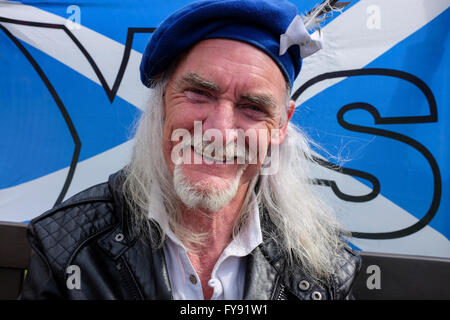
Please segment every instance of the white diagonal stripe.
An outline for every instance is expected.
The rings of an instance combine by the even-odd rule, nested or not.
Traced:
[[[361,0],[328,24],[322,30],[322,49],[304,60],[302,69],[293,87],[293,92],[306,82],[318,75],[329,72],[362,68],[383,54],[395,45],[406,38],[431,21],[448,8],[449,0]],[[298,105],[306,101],[310,98],[329,87],[343,80],[345,78],[337,78],[322,81],[307,89],[296,101]],[[367,12],[367,8],[374,5],[379,7],[381,29],[368,29],[366,20],[371,16]]]
[[[396,231],[410,226],[416,223],[419,219],[387,198],[380,194],[371,201],[358,203],[345,201],[338,198],[332,191],[330,187],[322,186],[316,186],[315,189],[336,211],[337,216],[347,229],[356,232],[364,232],[375,233]],[[450,242],[445,236],[430,226],[428,225],[422,229],[410,235],[401,238],[380,240],[351,238],[351,242],[365,251],[420,255],[429,256],[450,257]],[[371,189],[351,176],[339,173],[325,168],[316,164],[313,168],[314,178],[333,180],[342,192],[352,195],[364,195],[370,193]]]
[[[71,68],[97,84],[101,84],[97,76],[85,57],[75,44],[63,30],[57,29],[34,27],[10,23],[2,23],[15,37],[38,49]],[[77,29],[70,30],[92,57],[111,89],[118,73],[125,47],[124,45],[84,26]],[[116,95],[138,108],[143,109],[150,90],[140,83],[139,66],[142,54],[132,49],[128,63],[118,91]],[[31,6],[13,3],[0,2],[0,16],[18,20],[64,25],[67,20],[59,16]]]
[[[24,183],[10,188],[0,189],[0,220],[6,221],[19,222],[30,220],[41,214],[53,206],[62,188],[69,169],[68,167]],[[64,199],[66,199],[82,190],[99,183],[107,181],[109,175],[120,169],[128,163],[130,153],[133,141],[131,140],[97,155],[93,157],[78,163],[75,172],[72,182]]]

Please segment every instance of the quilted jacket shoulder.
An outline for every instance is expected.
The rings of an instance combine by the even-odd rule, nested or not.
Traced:
[[[39,246],[38,250],[43,253],[51,266],[56,266],[61,269],[64,270],[79,246],[93,236],[106,230],[117,222],[114,212],[113,205],[113,200],[107,183],[102,183],[85,190],[77,194],[31,221],[28,227],[29,237],[33,245]],[[32,241],[39,238],[38,242]]]
[[[353,299],[351,292],[352,286],[356,277],[360,270],[362,262],[361,256],[349,247],[345,246],[342,250],[342,258],[341,262],[337,266],[337,268],[333,278],[334,282],[334,291],[335,299]]]

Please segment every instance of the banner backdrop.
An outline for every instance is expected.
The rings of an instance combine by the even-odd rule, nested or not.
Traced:
[[[339,218],[354,235],[350,240],[356,248],[368,251],[450,257],[450,158],[448,138],[450,131],[449,91],[449,35],[450,15],[449,0],[353,0],[348,7],[323,22],[320,34],[323,40],[323,49],[305,60],[301,73],[294,86],[293,94],[297,107],[293,120],[318,144],[314,150],[319,163],[314,169],[315,188],[336,208]],[[145,106],[148,90],[139,81],[139,64],[145,45],[160,22],[172,12],[189,2],[176,0],[129,1],[60,0],[56,1],[0,1],[0,221],[28,221],[85,188],[104,181],[127,163],[132,145],[132,128]],[[307,13],[318,1],[296,0],[300,13]]]

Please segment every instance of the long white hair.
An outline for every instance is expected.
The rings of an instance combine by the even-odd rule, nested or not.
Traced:
[[[279,148],[279,169],[274,175],[258,175],[251,181],[244,204],[234,227],[234,235],[246,221],[248,204],[251,192],[256,191],[256,199],[261,212],[264,211],[275,227],[273,231],[263,230],[265,236],[275,240],[287,258],[288,268],[294,268],[300,265],[312,276],[318,279],[328,281],[334,270],[334,265],[344,242],[340,236],[348,234],[336,219],[332,209],[328,206],[315,194],[311,184],[311,177],[309,169],[314,161],[310,147],[311,143],[298,127],[289,122],[286,136]],[[207,234],[194,233],[183,226],[181,217],[182,213],[180,202],[174,189],[172,176],[165,161],[162,150],[162,136],[164,121],[164,106],[163,97],[170,75],[169,71],[154,85],[147,107],[136,126],[135,143],[130,163],[125,169],[126,177],[123,187],[123,191],[131,212],[132,229],[137,234],[159,246],[163,244],[166,230],[159,226],[159,236],[155,238],[148,215],[149,209],[161,215],[166,215],[169,226],[188,249],[205,245]],[[286,119],[287,109],[282,119]]]

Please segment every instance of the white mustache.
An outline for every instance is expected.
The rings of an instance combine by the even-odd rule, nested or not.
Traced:
[[[229,143],[224,146],[223,143],[207,141],[203,140],[195,141],[197,139],[192,139],[191,141],[186,143],[186,148],[192,147],[195,152],[205,158],[211,160],[218,162],[234,162],[235,157],[238,161],[238,163],[244,163],[250,160],[250,154],[245,146],[246,145],[242,146],[234,141]]]

